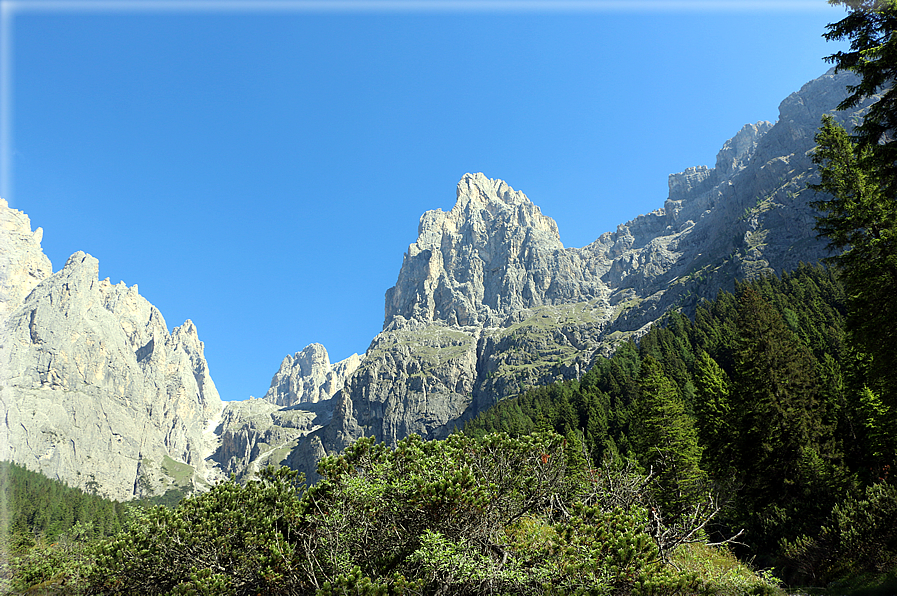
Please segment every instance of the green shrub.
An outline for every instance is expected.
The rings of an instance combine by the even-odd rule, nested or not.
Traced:
[[[300,540],[296,514],[304,486],[304,479],[286,468],[264,470],[260,479],[241,486],[233,479],[216,485],[209,492],[187,497],[174,510],[159,506],[139,512],[128,530],[100,544],[96,550],[97,564],[88,577],[91,592],[107,594],[244,594],[269,593],[303,587],[307,574],[302,573],[303,562],[295,546]]]
[[[864,572],[883,572],[894,568],[897,564],[897,487],[883,482],[869,486],[862,495],[848,498],[834,507],[827,522],[816,536],[801,536],[794,540],[784,542],[782,550],[786,559],[793,567],[798,578],[816,585],[823,585],[833,580]]]

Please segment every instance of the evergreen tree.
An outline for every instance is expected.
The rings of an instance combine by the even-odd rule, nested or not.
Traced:
[[[830,463],[834,455],[823,450],[825,436],[832,430],[825,428],[819,402],[815,361],[777,312],[753,290],[748,288],[741,295],[738,316],[739,333],[735,348],[735,370],[732,398],[733,412],[738,422],[738,467],[742,472],[741,510],[749,525],[773,543],[764,546],[773,547],[778,536],[794,534],[831,507],[829,491]]]
[[[846,7],[849,12],[845,18],[827,26],[826,40],[850,40],[850,49],[826,57],[839,70],[851,70],[861,78],[857,84],[848,86],[849,95],[837,108],[844,109],[856,107],[873,96],[877,99],[866,111],[852,138],[828,116],[815,140],[819,143],[813,160],[819,165],[821,183],[810,187],[831,194],[833,199],[817,201],[816,205],[822,212],[817,229],[830,240],[833,247],[846,250],[834,259],[844,276],[851,307],[849,324],[855,341],[873,356],[872,372],[878,382],[874,388],[893,409],[897,409],[897,356],[892,348],[897,340],[897,310],[893,297],[897,291],[897,140],[897,40],[897,0],[830,0]]]
[[[635,440],[642,465],[654,471],[659,489],[656,499],[673,518],[680,516],[697,497],[704,476],[699,465],[701,453],[693,420],[686,414],[675,385],[664,373],[658,361],[649,355],[642,363],[639,379],[642,395],[638,410],[639,420]]]
[[[897,457],[895,453],[897,445],[897,436],[894,432],[892,421],[894,417],[891,411],[871,389],[864,387],[860,394],[859,405],[864,441],[871,469],[877,474],[879,470],[895,461]]]
[[[897,0],[830,0],[830,4],[842,4],[848,9],[848,15],[843,19],[827,26],[828,32],[823,35],[828,40],[850,39],[850,51],[840,51],[825,58],[828,62],[836,64],[836,70],[850,70],[860,77],[859,83],[847,87],[850,94],[837,108],[842,110],[858,106],[864,100],[879,93],[881,97],[867,110],[862,122],[855,130],[856,139],[862,147],[871,149],[877,168],[886,178],[887,195],[894,196],[897,189],[897,141],[894,134],[897,129],[897,88],[893,85],[897,77]]]
[[[819,166],[821,183],[810,188],[830,194],[832,198],[812,203],[823,213],[817,219],[816,229],[830,240],[830,247],[841,252],[831,258],[841,271],[849,300],[849,314],[848,323],[854,339],[865,351],[873,356],[872,371],[886,389],[885,398],[897,405],[893,389],[897,381],[897,354],[892,348],[897,342],[897,303],[893,298],[897,293],[897,199],[885,190],[889,185],[881,172],[872,147],[868,145],[856,146],[843,128],[827,115],[815,140],[818,144],[813,159]]]
[[[697,360],[695,374],[697,427],[702,446],[705,448],[703,461],[706,468],[718,477],[727,477],[733,471],[734,455],[733,449],[737,442],[737,429],[733,419],[730,397],[731,381],[726,373],[707,352],[702,350]]]

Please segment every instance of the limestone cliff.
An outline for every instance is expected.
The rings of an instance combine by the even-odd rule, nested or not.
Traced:
[[[5,200],[0,199],[0,321],[6,318],[10,310],[22,301],[38,283],[53,273],[49,259],[43,253],[40,245],[43,234],[42,228],[38,228],[32,232],[29,216],[20,211],[10,208]]]
[[[332,415],[332,406],[327,402],[307,402],[287,407],[277,406],[265,400],[250,398],[249,400],[228,402],[222,414],[216,433],[218,438],[216,448],[210,459],[226,477],[233,473],[240,479],[250,477],[269,465],[279,466],[287,464],[287,458],[305,436],[329,423]]]
[[[314,343],[292,356],[286,355],[279,369],[272,379],[270,387],[263,398],[273,404],[281,406],[289,406],[301,403],[315,403],[329,399],[342,388],[347,377],[357,369],[362,359],[355,353],[346,359],[331,365],[327,351],[321,344]]]
[[[131,287],[98,280],[98,260],[80,251],[72,255],[61,270],[49,276],[49,262],[39,251],[39,234],[27,234],[28,220],[0,204],[0,221],[19,221],[13,236],[20,239],[5,245],[2,269],[8,296],[0,341],[0,397],[4,414],[0,426],[0,459],[13,461],[75,486],[98,489],[101,494],[118,499],[161,493],[173,488],[190,490],[207,482],[205,426],[220,415],[222,405],[203,354],[204,347],[191,320],[169,332],[161,313]]]
[[[598,289],[595,284],[583,283],[578,260],[562,248],[556,223],[548,217],[521,192],[516,191],[501,180],[491,180],[480,173],[465,175],[458,184],[456,204],[448,213],[438,210],[426,212],[420,219],[418,238],[405,255],[396,285],[386,293],[386,328],[398,317],[426,322],[438,321],[459,326],[497,326],[509,315],[522,309],[549,304],[577,301],[594,297]]]

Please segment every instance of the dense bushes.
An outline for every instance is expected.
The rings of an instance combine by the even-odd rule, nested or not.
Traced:
[[[795,571],[820,583],[826,583],[833,579],[866,572],[881,572],[897,568],[897,486],[880,482],[867,487],[863,493],[849,497],[835,506],[825,524],[816,535],[802,535],[793,541],[784,543],[784,552]]]
[[[94,565],[80,586],[93,594],[550,594],[694,594],[712,588],[697,575],[666,564],[654,532],[657,517],[640,496],[647,480],[628,469],[592,468],[579,445],[551,432],[514,439],[502,433],[475,438],[456,434],[443,441],[424,442],[414,435],[399,442],[394,449],[361,438],[342,455],[325,458],[318,468],[323,480],[307,489],[293,471],[270,469],[244,487],[231,480],[185,500],[175,509],[154,508],[137,517],[126,531],[96,547]],[[740,593],[772,592],[773,584],[756,579]]]
[[[109,594],[181,594],[198,593],[219,594],[230,593],[241,594],[276,593],[293,586],[294,579],[297,508],[305,485],[293,471],[283,468],[264,472],[260,480],[254,480],[242,487],[233,480],[218,485],[208,492],[184,499],[175,510],[159,506],[138,513],[127,531],[99,545],[96,551],[96,565],[87,576],[91,592]]]

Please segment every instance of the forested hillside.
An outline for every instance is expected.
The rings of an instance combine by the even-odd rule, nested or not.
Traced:
[[[897,143],[897,38],[897,4],[892,0],[868,2],[836,0],[848,8],[847,17],[828,26],[827,39],[848,39],[851,48],[828,57],[837,69],[854,71],[860,78],[837,109],[849,109],[872,97],[876,99],[850,133],[828,116],[823,116],[812,158],[818,167],[819,181],[808,186],[817,193],[817,232],[829,241],[831,270],[803,267],[778,279],[769,277],[737,286],[734,294],[721,293],[714,301],[697,306],[693,321],[674,312],[639,341],[622,346],[611,359],[597,362],[581,379],[538,389],[498,406],[467,425],[466,432],[474,436],[500,428],[516,435],[552,427],[572,441],[580,440],[597,461],[634,461],[652,480],[654,501],[667,519],[687,518],[707,495],[717,495],[720,513],[707,529],[739,539],[743,553],[777,565],[783,578],[816,584],[862,572],[893,570],[897,564],[897,495],[891,472],[897,464],[897,329],[894,297],[897,293]]]
[[[128,506],[69,486],[13,463],[0,462],[0,594],[13,587],[21,587],[43,583],[76,565],[86,542],[114,535],[126,527]]]
[[[71,487],[13,463],[0,462],[0,498],[4,504],[0,521],[9,533],[33,533],[42,535],[52,541],[79,523],[84,529],[85,535],[89,537],[112,535],[121,529],[126,505]]]
[[[728,536],[744,528],[742,552],[794,575],[807,567],[808,549],[794,546],[795,541],[806,544],[826,525],[835,505],[860,498],[867,486],[897,499],[886,479],[894,462],[895,437],[877,385],[868,373],[869,358],[852,348],[844,331],[847,305],[843,289],[832,269],[805,266],[781,278],[771,277],[740,285],[735,294],[721,293],[717,299],[699,306],[693,320],[674,312],[638,342],[624,344],[609,360],[600,360],[581,379],[534,389],[517,398],[503,402],[469,423],[463,432],[474,437],[501,430],[520,437],[536,430],[554,429],[572,441],[581,440],[595,462],[636,460],[642,473],[653,473],[658,500],[699,499],[702,491],[713,490],[726,505],[710,530]],[[879,556],[865,565],[872,568],[892,564],[897,551],[897,530],[883,533]],[[817,564],[812,573],[824,574]]]

